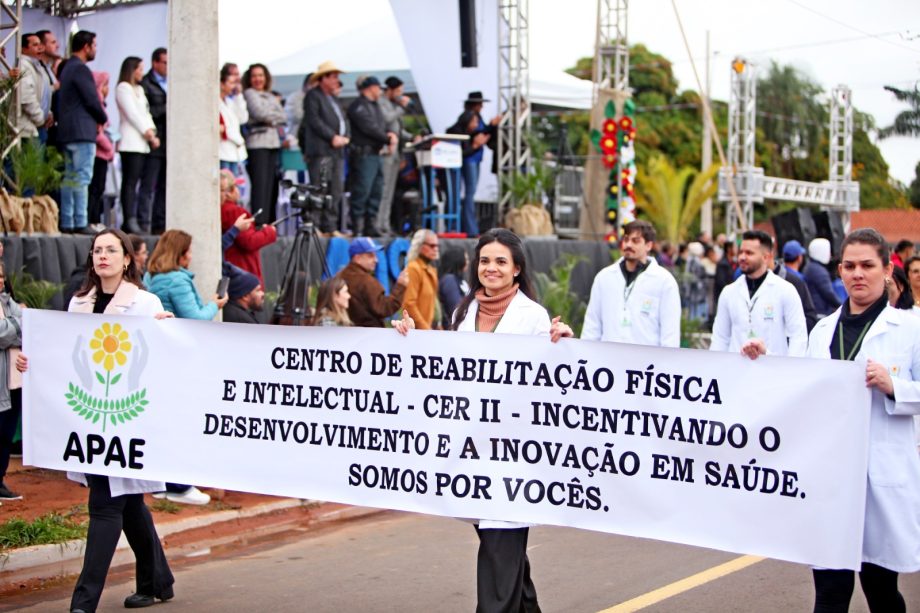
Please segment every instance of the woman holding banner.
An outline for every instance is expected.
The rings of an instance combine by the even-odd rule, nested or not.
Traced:
[[[144,493],[162,491],[166,484],[159,482],[69,472],[67,477],[88,486],[89,523],[82,571],[75,587],[70,607],[71,611],[91,612],[96,610],[120,535],[123,530],[136,558],[136,593],[126,598],[124,607],[135,608],[153,605],[156,599],[164,601],[173,598],[173,577],[154,526],[152,517],[144,501]],[[125,234],[115,229],[105,229],[94,237],[87,263],[87,279],[69,303],[69,312],[140,316],[161,319],[172,317],[171,313],[165,312],[158,298],[143,289],[131,242]],[[28,359],[21,353],[17,359],[17,368],[23,373],[28,369]]]
[[[887,242],[876,230],[865,228],[851,232],[842,243],[839,272],[849,297],[836,312],[818,322],[810,335],[807,357],[865,362],[865,383],[871,390],[868,472],[865,523],[859,579],[871,613],[897,613],[906,611],[905,601],[897,589],[898,573],[920,571],[920,460],[916,451],[912,416],[920,413],[920,320],[908,312],[890,307],[886,284],[891,283],[892,266]],[[814,569],[815,613],[846,612],[854,589],[856,575],[850,570]],[[742,346],[742,352],[754,359],[765,352],[762,341],[755,339]]]
[[[551,320],[546,310],[534,300],[535,294],[528,273],[522,242],[518,236],[506,229],[492,229],[481,235],[475,250],[476,272],[470,275],[470,291],[460,303],[452,318],[450,329],[459,331],[547,336],[556,343],[560,338],[573,336],[573,331],[557,317]],[[477,613],[539,613],[536,591],[530,576],[530,566],[526,551],[530,525],[505,521],[480,520],[475,525],[480,542],[477,564]],[[415,324],[404,310],[404,320],[394,323],[394,328],[405,335]]]

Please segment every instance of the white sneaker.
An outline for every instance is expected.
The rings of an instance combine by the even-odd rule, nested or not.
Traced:
[[[210,496],[202,492],[193,485],[189,489],[181,493],[176,493],[168,492],[165,497],[172,502],[195,505],[207,505],[210,501]]]

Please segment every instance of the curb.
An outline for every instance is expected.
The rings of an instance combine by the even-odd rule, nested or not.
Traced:
[[[245,509],[220,511],[215,513],[162,523],[156,526],[160,538],[186,531],[229,521],[239,520],[299,507],[321,505],[322,502],[298,499],[285,499],[279,501],[261,504]],[[74,539],[63,543],[33,546],[14,550],[0,555],[0,572],[20,571],[35,567],[57,564],[81,558],[84,551],[85,539]],[[324,522],[365,514],[362,508],[346,508],[319,515],[315,521]],[[116,548],[116,552],[130,548],[123,533]]]

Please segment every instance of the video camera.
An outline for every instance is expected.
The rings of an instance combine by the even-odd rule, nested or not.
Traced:
[[[295,190],[290,194],[290,203],[293,208],[300,209],[303,213],[307,213],[317,210],[327,209],[331,207],[332,197],[328,189],[328,182],[324,181],[318,185],[302,184],[296,183],[288,179],[281,180],[281,186],[286,189],[291,189]]]

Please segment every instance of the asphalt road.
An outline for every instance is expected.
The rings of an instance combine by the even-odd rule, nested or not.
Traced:
[[[475,563],[477,542],[472,526],[455,520],[390,512],[316,531],[292,531],[268,542],[233,545],[194,559],[175,560],[176,598],[151,610],[165,613],[221,611],[400,612],[472,612],[475,607]],[[530,530],[529,554],[541,606],[544,612],[613,613],[636,610],[661,613],[810,611],[812,607],[811,571],[803,566],[654,541],[543,526]],[[57,586],[0,602],[0,610],[67,611],[72,580]],[[122,611],[122,600],[134,590],[131,567],[111,573],[99,611]],[[901,577],[901,587],[910,610],[920,608],[920,573]],[[857,586],[850,612],[868,611]]]

